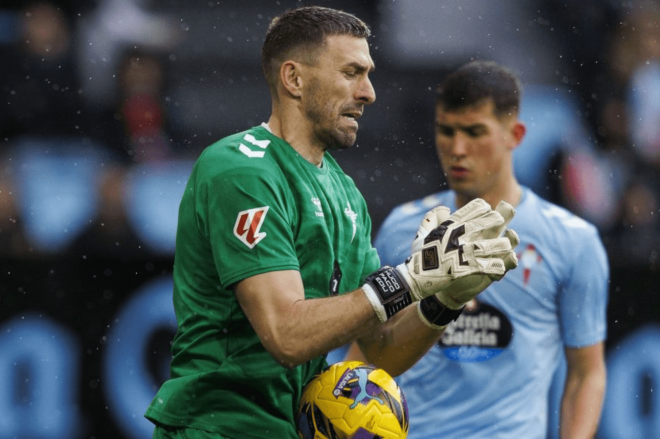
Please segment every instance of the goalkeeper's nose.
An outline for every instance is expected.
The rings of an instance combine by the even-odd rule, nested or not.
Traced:
[[[355,99],[359,101],[365,105],[369,105],[374,103],[376,99],[376,95],[375,90],[369,78],[366,75],[359,83],[358,87],[355,94]]]

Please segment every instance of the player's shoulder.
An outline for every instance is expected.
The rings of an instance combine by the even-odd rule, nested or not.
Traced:
[[[206,148],[200,157],[207,159],[218,157],[223,159],[228,158],[232,158],[236,160],[245,160],[263,158],[267,157],[269,148],[275,137],[266,129],[261,126],[256,126],[247,130],[230,135],[218,140]],[[256,160],[254,162],[258,163],[260,161]]]
[[[220,173],[245,172],[256,175],[277,171],[277,166],[274,166],[275,158],[275,150],[274,145],[277,141],[275,136],[262,126],[256,126],[244,131],[227,136],[213,143],[204,150],[197,161],[197,166],[202,173],[213,175]]]
[[[526,189],[525,196],[525,208],[526,212],[525,217],[527,223],[538,225],[545,222],[555,233],[560,232],[566,235],[575,237],[589,235],[598,235],[597,228],[591,223],[565,208],[542,198],[534,193],[530,189]]]
[[[400,224],[409,221],[415,222],[416,225],[427,212],[435,207],[442,205],[449,206],[453,211],[454,199],[453,192],[446,190],[410,201],[395,206],[385,219],[384,225],[391,224]]]
[[[413,217],[420,214],[424,214],[435,207],[442,205],[451,207],[454,203],[453,191],[446,190],[432,194],[410,201],[398,205],[392,210],[391,214],[402,217]]]

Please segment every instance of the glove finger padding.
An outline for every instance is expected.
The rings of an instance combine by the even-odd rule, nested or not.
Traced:
[[[515,215],[516,212],[514,207],[510,204],[504,201],[500,201],[497,206],[495,210],[501,214],[504,219],[506,224],[508,225]]]
[[[489,204],[485,200],[478,198],[472,200],[464,206],[457,210],[451,215],[450,219],[457,223],[467,222],[468,221],[482,216],[492,210]]]
[[[495,211],[491,211],[478,218],[470,220],[465,223],[465,234],[458,239],[462,243],[484,239],[489,239],[496,238],[501,235],[506,226],[505,220],[499,212]]]
[[[474,255],[475,258],[483,258],[494,257],[501,258],[513,251],[512,250],[511,241],[506,237],[500,237],[502,238],[497,238],[472,242],[464,244],[464,251],[467,257]]]
[[[510,229],[506,229],[504,233],[504,238],[508,239],[512,248],[511,251],[502,256],[497,256],[502,258],[505,264],[506,269],[509,270],[516,268],[518,265],[518,261],[515,249],[520,242],[519,238],[517,234],[514,230]]]
[[[495,280],[500,280],[507,271],[517,268],[518,264],[517,256],[513,250],[510,250],[487,257],[474,257],[481,267],[486,267],[488,264],[488,269],[484,268],[483,272],[490,275]],[[503,268],[502,272],[498,273],[498,267],[500,264]]]
[[[426,213],[426,214],[419,226],[418,231],[412,244],[411,253],[421,250],[425,239],[429,234],[433,230],[436,228],[450,217],[450,209],[445,206],[438,206]]]
[[[507,263],[504,259],[512,259],[512,265],[518,266],[515,254],[511,248],[509,239],[504,238],[475,242],[464,244],[464,257],[469,263],[471,269],[462,270],[454,275],[454,279],[436,294],[441,303],[451,309],[458,309],[471,300],[493,282],[501,279],[508,272]]]
[[[440,224],[446,220],[452,215],[449,208],[445,206],[437,206],[426,214],[420,226],[420,230],[423,229],[429,232],[434,229]]]
[[[506,266],[501,256],[506,256],[511,252],[509,241],[504,238],[499,238],[496,240],[491,240],[465,244],[464,249],[464,257],[473,265],[479,268],[479,274],[485,274],[494,279],[500,280],[506,272]],[[505,242],[508,249],[502,247]],[[465,273],[463,276],[469,275],[474,273]],[[501,244],[496,242],[500,240]]]
[[[466,235],[464,239],[465,242],[472,240],[485,239],[492,239],[500,236],[515,215],[515,209],[508,202],[501,201],[494,211],[488,212],[481,216],[466,222]]]
[[[487,275],[473,274],[465,277],[455,279],[450,286],[444,289],[440,293],[436,294],[437,299],[448,308],[453,309],[459,309],[475,297],[479,293],[484,290],[495,280]]]
[[[452,237],[459,242],[454,242],[454,246],[465,243],[485,239],[492,239],[500,236],[507,226],[515,214],[515,209],[509,204],[503,201],[499,203],[496,210],[492,210],[488,204],[483,200],[479,199],[475,199],[449,217],[446,221],[440,223],[439,226],[432,230],[424,240],[422,245],[430,242],[433,240],[443,240],[445,234],[450,227],[455,230]],[[413,244],[413,252],[418,250],[420,239],[416,238]],[[461,229],[461,222],[463,225]]]
[[[520,240],[517,234],[514,230],[510,229],[506,229],[504,233],[504,237],[508,239],[510,242],[511,248],[515,248],[520,242]]]

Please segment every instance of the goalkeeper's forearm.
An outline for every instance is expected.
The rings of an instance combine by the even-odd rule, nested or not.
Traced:
[[[356,341],[364,357],[357,356],[355,359],[366,361],[384,369],[393,376],[399,375],[411,367],[433,346],[437,343],[441,336],[444,328],[440,329],[432,329],[420,320],[417,310],[417,304],[413,304],[398,313],[392,318],[360,337]],[[353,358],[347,357],[347,361]]]

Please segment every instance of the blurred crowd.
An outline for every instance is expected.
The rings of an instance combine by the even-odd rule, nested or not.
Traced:
[[[170,96],[175,85],[168,73],[168,57],[182,38],[174,20],[155,14],[145,15],[145,5],[136,0],[101,0],[89,2],[14,2],[0,8],[0,197],[0,258],[32,258],[47,254],[86,256],[124,257],[171,254],[173,244],[157,246],[156,226],[143,218],[167,214],[148,204],[156,198],[173,197],[177,203],[186,172],[205,144],[176,119],[176,103]],[[567,117],[580,122],[582,144],[578,146],[566,138],[544,153],[551,157],[545,168],[534,170],[551,189],[545,195],[598,225],[613,263],[656,268],[660,238],[660,8],[651,2],[610,2],[586,1],[579,7],[559,11],[563,21],[558,36],[572,60],[575,74],[564,84],[578,94],[578,108],[570,107]],[[131,207],[144,210],[143,215],[131,213]],[[173,187],[167,190],[167,180],[174,178]],[[144,176],[154,176],[153,181],[144,183]],[[122,19],[107,20],[114,14]],[[170,230],[175,218],[168,219]]]
[[[89,71],[79,60],[82,51],[76,47],[76,11],[82,8],[90,15],[103,8],[101,4],[84,7],[37,1],[0,11],[3,24],[0,58],[4,67],[0,71],[0,142],[0,161],[0,257],[32,258],[50,254],[72,254],[78,257],[90,255],[144,257],[154,252],[167,253],[150,247],[129,220],[127,194],[137,190],[130,185],[149,169],[171,168],[173,162],[191,160],[196,153],[186,149],[186,141],[173,129],[167,108],[165,51],[171,44],[142,42],[138,31],[125,41],[128,29],[115,29],[120,37],[103,53],[113,57],[110,63],[104,58],[102,79],[88,78],[94,85],[84,85],[83,74]],[[85,23],[98,33],[106,12]],[[108,44],[113,32],[107,29],[101,40]],[[153,38],[153,27],[142,31],[147,38]],[[131,6],[132,2],[107,2],[116,6]],[[139,27],[144,24],[133,21],[127,25]],[[89,33],[85,41],[92,43],[94,36]],[[131,16],[131,9],[120,12]]]

